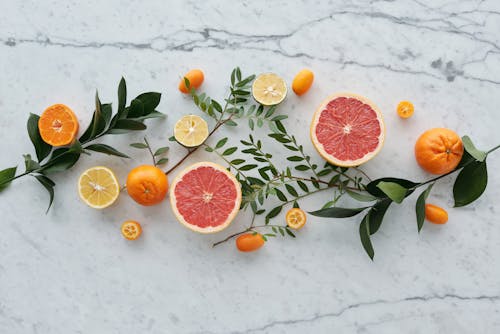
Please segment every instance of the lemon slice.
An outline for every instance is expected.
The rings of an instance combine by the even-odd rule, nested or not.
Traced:
[[[206,121],[202,118],[198,116],[194,115],[187,115],[178,120],[175,125],[174,130],[174,136],[177,141],[181,144],[187,147],[195,147],[200,145],[207,139],[208,135],[208,126]]]
[[[81,199],[89,206],[96,209],[102,209],[107,207],[114,203],[118,197],[120,192],[120,187],[117,179],[113,171],[108,168],[97,166],[89,169],[82,173],[78,182],[78,191]]]
[[[266,73],[258,76],[254,81],[252,87],[252,93],[255,100],[263,105],[269,106],[278,104],[284,100],[287,93],[287,89],[285,81],[277,75],[273,73]]]

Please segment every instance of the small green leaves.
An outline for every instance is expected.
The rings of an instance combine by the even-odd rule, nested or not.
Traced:
[[[425,208],[426,200],[428,197],[434,184],[435,183],[431,183],[419,196],[416,203],[415,209],[416,213],[417,227],[419,234],[423,226],[425,219]]]
[[[220,139],[215,146],[215,149],[217,149],[221,148],[227,143],[228,139],[227,137]]]
[[[235,151],[236,153],[237,147],[231,147],[223,151],[222,155],[224,156],[228,156],[234,153]]]
[[[487,185],[488,178],[487,171],[486,161],[481,162],[475,161],[465,166],[460,172],[455,181],[453,188],[453,194],[455,202],[455,207],[459,207],[467,205],[471,203],[481,196]]]
[[[147,128],[146,125],[139,121],[128,119],[118,119],[113,129],[109,129],[107,133],[112,134],[120,134],[127,133],[131,131],[144,130]]]
[[[46,175],[59,172],[64,171],[71,168],[78,160],[80,156],[80,153],[76,153],[72,152],[67,148],[61,148],[54,150],[50,159],[46,164],[41,167],[41,172]]]
[[[469,136],[463,136],[462,139],[463,144],[466,151],[475,159],[480,162],[484,161],[486,159],[487,153],[488,152],[482,151],[477,149],[472,142],[472,141]]]
[[[7,168],[5,169],[0,171],[0,192],[4,190],[10,183],[15,176],[17,168],[18,167],[10,167],[12,168]]]
[[[149,146],[144,143],[134,143],[130,144],[130,146],[138,149],[147,149],[148,147]]]
[[[278,206],[274,208],[266,215],[265,220],[265,224],[267,225],[271,219],[277,216],[282,210],[282,206]]]
[[[377,187],[396,203],[401,203],[404,199],[407,193],[407,189],[403,187],[397,183],[391,182],[382,181],[377,184]]]
[[[48,144],[43,141],[40,135],[38,126],[39,116],[31,113],[27,123],[27,129],[30,139],[34,146],[38,162],[43,161],[50,153],[52,149],[52,146]]]
[[[154,156],[156,157],[164,154],[168,152],[169,151],[169,147],[162,147],[160,148],[159,148],[155,151]]]
[[[345,218],[355,216],[370,207],[352,208],[351,208],[329,207],[331,208],[326,208],[311,212],[308,212],[312,215],[320,217],[335,218]]]
[[[119,84],[118,89],[118,108],[117,112],[118,118],[123,118],[127,116],[124,112],[125,112],[126,101],[127,95],[127,91],[125,79],[122,77]]]
[[[85,147],[83,149],[106,154],[120,157],[125,158],[130,158],[129,156],[119,151],[108,145],[104,144],[92,144]]]
[[[25,155],[23,155],[23,156],[25,160],[25,164],[26,172],[29,173],[39,168],[40,168],[40,166],[36,161],[32,160],[30,153]]]
[[[34,177],[42,184],[49,194],[49,204],[46,211],[47,214],[53,202],[54,196],[54,190],[55,184],[52,180],[47,177],[43,175],[35,175]]]
[[[388,197],[386,193],[379,188],[378,185],[381,182],[386,182],[395,183],[408,190],[405,196],[410,195],[414,190],[414,188],[419,184],[408,180],[389,177],[385,177],[387,178],[382,178],[372,181],[366,185],[366,191],[377,198],[381,198]]]
[[[390,199],[386,198],[381,200],[380,200],[370,209],[369,214],[370,214],[369,225],[370,234],[372,235],[377,232],[381,225],[383,221],[383,218],[387,210],[392,202]]]
[[[365,215],[361,222],[359,226],[359,233],[361,242],[363,247],[365,251],[372,261],[373,261],[374,255],[374,251],[370,238],[370,227],[369,229],[370,211],[369,213]]]

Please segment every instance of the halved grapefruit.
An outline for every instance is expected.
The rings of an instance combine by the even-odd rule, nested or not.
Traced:
[[[188,167],[177,175],[171,186],[170,195],[171,207],[176,217],[180,223],[192,230],[201,233],[213,233],[218,232],[226,228],[232,222],[239,210],[241,202],[241,191],[240,184],[233,175],[222,166],[209,162],[199,162]]]
[[[312,142],[320,155],[330,163],[339,166],[347,167],[358,166],[366,162],[372,158],[379,152],[383,145],[385,137],[385,127],[381,112],[372,102],[361,96],[349,93],[337,93],[327,98],[316,111],[311,124],[310,133]]]

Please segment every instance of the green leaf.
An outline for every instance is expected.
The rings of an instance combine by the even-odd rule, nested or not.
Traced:
[[[86,145],[85,149],[88,150],[106,154],[125,158],[130,158],[129,156],[119,151],[108,145],[104,144],[92,144],[87,146]]]
[[[243,159],[235,159],[230,162],[233,165],[238,165],[245,162],[245,160]]]
[[[156,165],[161,165],[165,164],[170,160],[167,158],[163,158],[161,159],[158,161],[157,161]]]
[[[296,238],[295,234],[287,227],[286,226],[285,230],[288,235],[294,238]]]
[[[46,158],[50,153],[52,149],[52,146],[48,144],[43,141],[40,135],[38,126],[39,116],[32,113],[30,113],[27,124],[27,128],[28,134],[35,149],[37,160],[40,162]]]
[[[255,79],[255,75],[252,75],[242,80],[236,84],[236,87],[243,87]]]
[[[107,127],[111,119],[112,113],[112,108],[111,104],[102,104],[101,107],[101,113]]]
[[[350,189],[346,189],[347,194],[354,199],[358,201],[365,202],[370,202],[376,200],[377,198],[371,195],[367,194],[365,194],[349,190]]]
[[[50,174],[59,172],[67,170],[71,168],[78,160],[80,156],[80,153],[69,152],[69,150],[64,148],[62,149],[58,149],[54,151],[50,160],[46,164],[42,166],[41,171],[44,174]]]
[[[303,182],[299,180],[298,179],[297,183],[301,189],[305,192],[309,192],[309,190],[306,184]]]
[[[142,102],[143,108],[143,114],[148,114],[154,111],[157,106],[159,105],[161,98],[161,93],[155,92],[147,92],[141,94],[135,98],[135,100],[139,100]]]
[[[104,131],[104,130],[106,126],[106,120],[103,116],[102,111],[102,105],[99,98],[97,90],[96,92],[95,99],[96,109],[94,113],[94,117],[92,125],[92,131],[91,129],[90,139],[92,139]]]
[[[255,124],[253,119],[251,118],[249,118],[248,121],[248,125],[251,130],[254,130]]]
[[[166,117],[166,115],[161,113],[157,111],[154,111],[150,113],[149,114],[134,118],[136,120],[142,120],[154,118],[162,118]]]
[[[215,149],[218,149],[222,147],[227,143],[228,139],[229,138],[225,137],[218,141],[215,147]]]
[[[284,115],[279,115],[274,117],[270,120],[274,122],[283,120],[288,118],[288,116]]]
[[[36,161],[32,160],[30,153],[25,155],[23,155],[23,156],[25,160],[25,164],[26,172],[28,172],[28,173],[37,169],[41,167],[40,166]]]
[[[463,144],[466,151],[473,157],[478,161],[481,162],[485,160],[487,155],[487,152],[483,151],[477,149],[472,142],[472,141],[469,136],[463,136],[462,139]]]
[[[368,213],[363,219],[360,224],[359,229],[359,233],[361,242],[365,251],[372,261],[373,261],[374,255],[374,251],[370,238],[369,221],[370,213]]]
[[[379,201],[370,209],[369,214],[370,214],[369,221],[369,227],[370,233],[371,235],[377,232],[381,225],[383,220],[383,218],[387,210],[392,202],[393,201],[387,198],[386,198]]]
[[[354,208],[347,208],[333,207],[329,207],[331,208],[326,208],[311,212],[308,212],[312,215],[320,217],[335,218],[342,218],[351,217],[356,215],[370,207]]]
[[[281,122],[282,121],[277,120],[279,121],[275,121],[274,123],[279,131],[283,133],[286,133],[286,130],[284,126]]]
[[[297,165],[299,166],[295,166],[295,169],[299,171],[306,171],[310,169],[310,167],[306,165]]]
[[[133,118],[135,118],[143,116],[144,114],[145,108],[144,110],[144,105],[141,100],[137,99],[133,99],[135,100],[132,100],[128,110],[128,114],[127,117],[128,119]]]
[[[126,133],[131,131],[144,130],[147,128],[146,125],[141,122],[133,120],[127,119],[119,119],[116,123],[114,128],[108,131],[108,133],[113,134],[121,134]]]
[[[282,191],[277,188],[274,188],[275,193],[279,200],[284,201],[282,202],[287,202],[288,199],[287,198]]]
[[[149,147],[146,144],[142,143],[133,143],[131,144],[130,145],[130,146],[138,149],[145,149]]]
[[[455,207],[459,207],[467,205],[471,203],[480,197],[486,188],[488,179],[486,161],[480,162],[476,161],[464,167],[460,172],[455,181],[453,188],[453,194],[455,202]]]
[[[407,189],[396,183],[392,182],[391,182],[382,181],[377,184],[377,187],[381,190],[391,199],[395,202],[397,203],[401,203],[404,199],[407,193]]]
[[[241,71],[239,67],[237,67],[236,70],[236,79],[239,81],[241,81]]]
[[[249,164],[245,165],[239,168],[240,171],[247,171],[255,168],[259,165],[253,164]]]
[[[416,211],[416,215],[418,232],[420,232],[423,226],[425,218],[425,209],[426,199],[427,199],[434,184],[435,183],[432,183],[420,194],[417,200],[415,209]]]
[[[237,126],[237,123],[234,121],[230,119],[229,119],[225,121],[224,120],[224,124],[228,126]]]
[[[125,112],[126,101],[127,93],[126,82],[124,78],[122,77],[119,84],[118,89],[118,108],[117,113],[118,117],[116,118],[125,118],[127,115],[123,112]]]
[[[212,99],[211,104],[215,110],[219,112],[220,113],[222,113],[222,107],[217,101],[213,100]]]
[[[223,156],[227,156],[233,154],[237,149],[237,147],[231,147],[227,149],[222,153]]]
[[[158,148],[155,152],[154,155],[155,157],[158,156],[162,155],[168,152],[169,151],[169,147],[160,147],[162,148]]]
[[[49,194],[49,204],[46,212],[47,214],[53,202],[54,196],[54,188],[55,184],[52,180],[47,177],[43,175],[38,175],[34,176],[44,187],[47,190]]]
[[[406,196],[410,195],[414,190],[413,188],[418,185],[418,184],[408,180],[389,177],[385,177],[387,178],[382,178],[372,181],[366,185],[366,190],[372,195],[379,198],[383,198],[388,196],[377,186],[381,182],[388,182],[395,183],[401,186],[406,189],[412,189],[407,192]]]
[[[291,156],[286,158],[288,159],[286,160],[295,162],[299,161],[303,161],[304,159],[303,157],[299,156]]]
[[[289,184],[285,184],[285,188],[286,188],[289,194],[295,197],[298,197],[298,193],[297,192],[294,188],[294,187]]]
[[[214,150],[212,147],[208,146],[206,146],[205,149],[206,152],[213,152]]]
[[[269,211],[268,213],[265,217],[265,224],[267,225],[269,222],[269,220],[277,216],[282,210],[282,206],[278,206]]]
[[[16,173],[17,167],[10,167],[12,168],[7,168],[3,170],[0,171],[0,192],[4,190],[11,182],[13,178],[14,178]]]

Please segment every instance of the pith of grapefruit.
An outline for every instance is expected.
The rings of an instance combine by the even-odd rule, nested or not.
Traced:
[[[172,210],[179,222],[193,231],[201,233],[216,233],[226,228],[230,224],[237,214],[239,210],[241,202],[241,191],[240,184],[233,175],[222,166],[209,162],[199,162],[188,167],[178,174],[171,185],[170,195],[170,199]]]
[[[359,166],[374,157],[382,148],[385,137],[385,127],[381,112],[373,102],[361,96],[350,93],[337,93],[327,98],[320,106],[315,113],[311,125],[310,134],[313,145],[321,156],[330,163],[339,166],[346,167]]]

